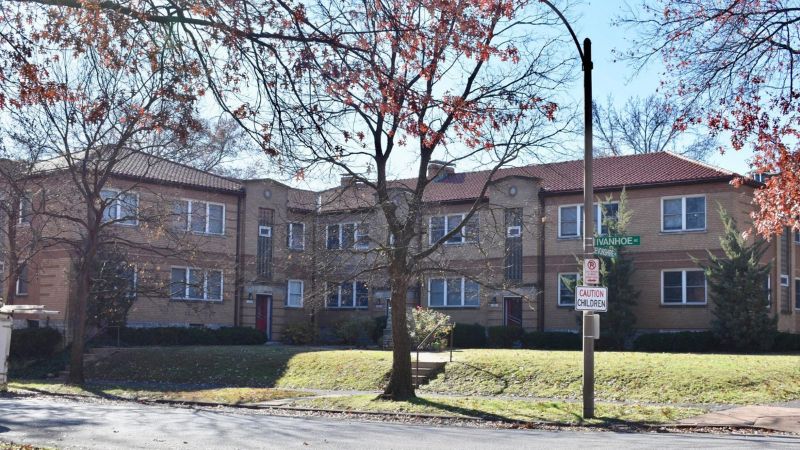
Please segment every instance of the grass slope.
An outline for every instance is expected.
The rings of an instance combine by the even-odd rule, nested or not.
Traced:
[[[717,403],[736,404],[765,403],[800,399],[800,356],[772,355],[713,355],[598,352],[596,356],[596,397],[605,400],[627,400],[660,403]],[[425,387],[427,391],[465,395],[507,395],[564,398],[579,398],[581,391],[582,353],[571,351],[489,350],[468,350],[457,354],[456,363],[448,364],[446,371]]]
[[[172,383],[243,387],[263,387],[368,390],[377,389],[386,382],[391,365],[391,354],[387,352],[351,350],[318,350],[306,347],[264,346],[211,346],[207,347],[159,347],[127,349],[101,361],[96,365],[88,369],[88,378],[111,381]]]
[[[114,355],[87,370],[90,379],[118,382],[148,382],[230,387],[258,387],[354,390],[380,390],[386,382],[391,364],[391,353],[383,351],[329,350],[303,347],[265,346],[177,347],[130,349]],[[747,404],[776,402],[800,399],[800,355],[711,355],[599,352],[596,356],[596,395],[599,400],[694,404]],[[456,353],[454,362],[447,365],[446,370],[421,390],[456,395],[494,395],[570,399],[580,398],[582,370],[581,352],[568,351],[498,350],[465,350]]]
[[[641,424],[652,424],[673,423],[680,419],[694,416],[704,413],[703,409],[653,406],[602,404],[596,406],[596,419],[588,420],[581,419],[582,405],[578,403],[554,402],[541,402],[521,400],[494,399],[459,397],[421,397],[409,402],[393,402],[376,399],[374,395],[356,395],[358,396],[327,397],[304,399],[293,401],[290,406],[359,411],[419,413],[509,421],[550,422],[571,425],[599,424],[613,422],[633,422]]]

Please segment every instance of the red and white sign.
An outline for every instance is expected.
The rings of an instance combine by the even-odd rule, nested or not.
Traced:
[[[585,311],[606,312],[608,305],[607,288],[603,287],[581,286],[576,287],[575,309],[579,311]]]
[[[583,266],[583,283],[590,285],[596,285],[600,283],[600,263],[599,259],[585,259]]]

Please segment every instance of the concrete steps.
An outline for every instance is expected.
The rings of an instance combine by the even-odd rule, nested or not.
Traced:
[[[446,363],[442,362],[420,361],[418,364],[413,360],[411,364],[412,380],[416,387],[426,384],[439,373],[443,370]]]

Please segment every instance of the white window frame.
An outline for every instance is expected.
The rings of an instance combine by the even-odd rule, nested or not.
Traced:
[[[212,202],[201,200],[182,198],[181,201],[187,202],[185,230],[197,234],[221,236],[225,235],[226,229],[226,216],[227,212],[225,203]],[[194,204],[205,204],[205,222],[204,231],[193,231],[191,226],[192,222],[192,214],[194,210]],[[212,232],[209,231],[210,221],[210,215],[209,213],[210,205],[221,206],[222,208],[222,229],[220,233]]]
[[[304,250],[305,246],[305,224],[302,222],[290,222],[288,229],[288,248],[291,250]],[[294,234],[294,225],[299,225],[303,231],[300,234],[301,239],[300,240],[300,247],[294,247],[292,246]],[[327,240],[326,243],[327,246]]]
[[[348,283],[352,286],[352,306],[342,306],[342,283],[336,283],[337,306],[330,306],[328,303],[328,297],[326,296],[325,303],[326,309],[359,309],[364,310],[369,308],[369,286],[364,280],[355,280]],[[368,294],[367,305],[361,306],[357,305],[357,283],[363,283],[367,285],[367,292]]]
[[[700,232],[708,230],[708,221],[707,198],[705,194],[699,195],[666,196],[661,198],[661,221],[660,228],[662,233]],[[686,226],[687,211],[686,206],[686,200],[692,198],[704,198],[704,224],[703,228],[693,228],[687,229]],[[677,199],[681,199],[681,229],[667,230],[664,227],[664,203],[668,200],[674,200]]]
[[[790,285],[790,278],[788,274],[781,274],[780,277],[780,285],[783,287],[789,287]]]
[[[294,279],[288,279],[287,282],[287,286],[285,306],[288,308],[302,308],[304,303],[304,280]],[[291,301],[292,295],[291,291],[291,287],[293,283],[299,284],[300,290],[300,299],[299,304],[292,304]]]
[[[556,285],[557,305],[561,307],[574,307],[576,302],[568,303],[562,301],[561,292],[561,282],[562,276],[567,275],[574,275],[575,279],[576,287],[580,282],[580,273],[576,272],[561,272],[557,274]],[[575,294],[573,293],[573,299]]]
[[[26,267],[26,273],[29,269],[26,264],[22,264],[18,270],[18,273],[15,285],[15,296],[25,296],[29,295],[30,285],[30,277],[26,276],[27,280],[27,284],[28,292],[22,293],[20,291],[20,281],[22,273],[22,266]]]
[[[521,237],[521,228],[523,227],[516,225],[518,226],[511,226],[507,227],[507,237],[512,238]]]
[[[258,229],[259,237],[272,237],[272,227],[268,225],[259,225]]]
[[[353,234],[353,248],[355,249],[364,250],[369,248],[369,240],[364,244],[360,244],[359,241],[361,238],[365,236],[369,239],[369,230],[367,229],[363,234],[360,230],[362,227],[366,229],[368,224],[362,223],[353,223],[354,229]],[[343,230],[343,227],[340,227],[340,230]]]
[[[345,250],[349,249],[364,250],[369,248],[369,241],[364,245],[360,245],[358,241],[362,235],[359,231],[360,226],[366,227],[368,224],[355,222],[342,222],[338,223],[330,223],[325,225],[326,233],[326,242],[325,240],[326,249],[331,250]],[[329,248],[327,247],[330,235],[329,226],[338,225],[338,245],[334,248]],[[348,224],[353,226],[352,247],[346,248],[343,246],[345,234],[345,228]],[[368,230],[363,236],[369,236]]]
[[[224,271],[221,269],[206,269],[197,267],[181,266],[171,266],[170,271],[170,299],[177,301],[193,301],[216,302],[224,302]],[[189,297],[189,291],[190,287],[189,278],[190,270],[202,271],[203,277],[203,284],[202,288],[203,294],[203,298],[199,298]],[[183,297],[172,297],[172,269],[184,269],[184,293]],[[208,276],[209,272],[219,272],[220,276],[220,299],[208,299]]]
[[[480,299],[481,291],[481,287],[479,283],[475,282],[478,286],[478,305],[469,305],[465,304],[466,296],[465,286],[467,281],[473,281],[475,280],[470,280],[466,277],[432,277],[428,279],[427,289],[428,308],[480,308],[481,298]],[[460,279],[460,287],[461,293],[459,305],[447,305],[447,300],[448,294],[447,289],[447,280]],[[440,280],[444,281],[443,301],[443,305],[431,305],[431,282],[434,280]]]
[[[30,224],[32,219],[33,213],[33,198],[32,193],[25,191],[19,201],[18,217],[17,221],[18,225],[26,225]],[[27,199],[30,205],[30,213],[28,216],[23,215],[24,209],[24,203]],[[23,220],[26,216],[28,220]]]
[[[429,217],[429,225],[428,229],[429,245],[433,245],[437,240],[433,240],[432,227],[432,220],[435,218],[444,218],[444,235],[447,235],[451,229],[456,227],[464,221],[467,214],[465,213],[451,213],[453,214],[444,213]],[[443,242],[443,245],[460,245],[478,242],[477,240],[468,241],[465,232],[467,224],[465,223],[462,227],[459,234],[452,237],[450,239],[460,238],[460,242],[450,242],[449,239]],[[460,217],[457,223],[452,227],[450,227],[450,217],[455,217],[456,216]],[[476,217],[474,214],[472,217]]]
[[[559,205],[558,210],[558,239],[578,239],[582,237],[583,231],[583,214],[581,214],[581,209],[584,205],[580,203],[575,204]],[[577,235],[564,235],[562,232],[562,208],[576,208],[577,212]],[[594,219],[595,233],[599,236],[603,236],[602,230],[603,214],[603,205],[619,204],[619,201],[615,200],[614,201],[602,202],[597,202],[593,203],[594,213],[593,221]]]
[[[325,248],[328,250],[335,250],[342,249],[342,224],[336,223],[329,223],[325,225],[326,233]],[[332,248],[327,246],[330,241],[330,227],[334,225],[338,227],[337,236],[338,240],[336,246]]]
[[[708,280],[704,273],[704,302],[687,302],[687,272],[705,272],[701,269],[693,268],[675,268],[673,269],[662,269],[660,280],[661,302],[661,306],[696,306],[708,305]],[[665,302],[664,297],[664,278],[666,272],[681,272],[682,276],[681,284],[682,292],[682,300],[680,303],[676,302]]]
[[[126,226],[130,226],[134,227],[139,225],[139,215],[140,197],[138,192],[128,191],[112,188],[105,188],[101,190],[101,199],[104,192],[113,193],[112,197],[103,201],[108,201],[108,205],[106,206],[106,210],[114,211],[113,217],[111,220],[115,225]],[[120,197],[123,195],[133,195],[136,200],[135,212],[132,223],[122,221],[122,201]]]

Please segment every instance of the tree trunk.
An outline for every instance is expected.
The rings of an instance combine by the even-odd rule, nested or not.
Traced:
[[[87,301],[89,293],[90,275],[89,266],[85,259],[80,263],[78,271],[76,295],[73,300],[71,325],[72,327],[72,336],[69,371],[67,381],[68,384],[77,385],[81,385],[85,382],[83,366],[87,316]]]
[[[411,364],[411,342],[407,327],[407,314],[406,305],[409,280],[402,269],[391,268],[390,273],[392,292],[391,302],[392,312],[393,363],[389,382],[380,398],[398,401],[410,400],[416,398],[412,379]]]

